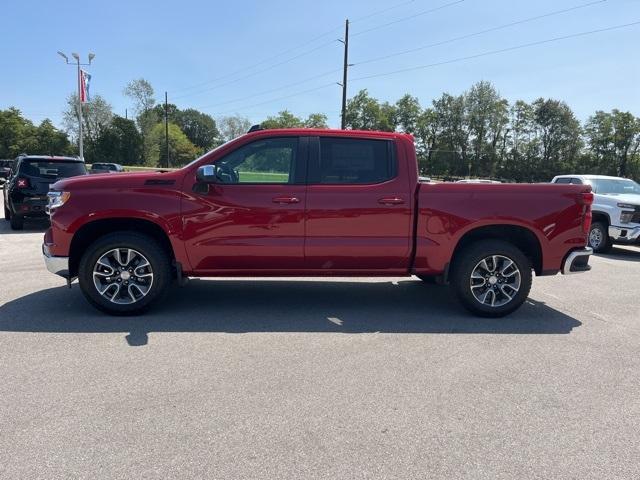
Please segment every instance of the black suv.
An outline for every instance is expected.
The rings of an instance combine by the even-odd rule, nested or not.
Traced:
[[[7,182],[4,189],[4,211],[5,219],[10,221],[12,230],[22,230],[25,217],[34,218],[47,216],[46,209],[48,201],[47,195],[50,185],[61,179],[76,176],[87,174],[85,163],[80,158],[51,156],[24,155],[17,158],[12,165]]]

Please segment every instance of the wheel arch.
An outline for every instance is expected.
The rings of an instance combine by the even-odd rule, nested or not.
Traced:
[[[510,224],[499,224],[497,225],[487,225],[474,228],[463,234],[455,246],[451,259],[453,263],[460,252],[470,245],[478,241],[492,239],[505,241],[511,243],[522,251],[525,256],[529,259],[534,270],[538,275],[542,274],[543,267],[543,260],[542,247],[540,241],[534,232],[528,228],[523,226]]]
[[[598,210],[592,210],[592,223],[599,222],[603,222],[607,225],[605,226],[610,226],[611,224],[611,220],[610,215],[606,212],[605,212]]]
[[[126,218],[116,217],[114,218],[105,218],[92,221],[85,224],[77,230],[72,239],[69,251],[69,272],[71,277],[77,276],[81,257],[88,246],[96,240],[104,235],[118,231],[126,231],[145,234],[157,240],[172,262],[176,257],[172,244],[165,230],[160,225],[149,220],[137,218]]]

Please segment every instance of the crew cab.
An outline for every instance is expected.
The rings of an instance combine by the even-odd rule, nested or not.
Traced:
[[[23,230],[25,218],[47,218],[47,211],[48,193],[50,185],[61,179],[81,175],[86,175],[87,171],[83,160],[76,157],[29,155],[20,155],[13,163],[4,188],[4,216],[6,220],[10,221],[10,225],[13,230]]]
[[[48,269],[72,282],[77,276],[82,292],[92,305],[111,314],[136,314],[163,297],[174,279],[181,283],[186,277],[257,276],[417,276],[426,282],[449,283],[465,308],[481,316],[503,316],[517,309],[528,296],[534,271],[538,276],[586,272],[592,250],[586,246],[591,217],[592,188],[583,185],[441,184],[419,182],[416,154],[412,137],[406,134],[364,131],[299,129],[254,130],[216,149],[178,170],[169,172],[128,173],[67,179],[53,185],[50,194],[51,228],[44,234],[43,255]]]
[[[594,194],[594,201],[592,207],[592,214],[593,218],[589,234],[589,246],[597,253],[609,251],[614,244],[635,244],[640,243],[640,185],[632,180],[626,178],[598,175],[562,175],[554,177],[551,183],[560,184],[590,185]]]

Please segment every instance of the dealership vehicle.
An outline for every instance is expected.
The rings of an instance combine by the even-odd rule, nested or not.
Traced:
[[[18,157],[13,164],[4,191],[4,213],[5,219],[10,221],[11,228],[15,230],[23,229],[25,218],[47,218],[46,210],[48,199],[47,195],[50,185],[64,178],[85,175],[87,171],[83,161],[76,157],[24,155]]]
[[[90,174],[105,173],[115,173],[124,172],[124,168],[122,165],[114,163],[93,163],[90,168]]]
[[[11,166],[14,160],[10,160],[0,159],[0,184],[2,184],[7,180],[9,176],[9,172],[11,171]]]
[[[72,281],[77,277],[83,293],[92,305],[111,314],[137,314],[164,295],[174,279],[181,283],[187,276],[411,276],[450,284],[464,307],[481,316],[501,316],[516,310],[528,296],[534,270],[537,275],[586,272],[591,249],[586,246],[592,198],[590,186],[424,183],[418,181],[417,160],[412,136],[399,133],[304,129],[254,130],[218,148],[178,170],[76,178],[57,182],[50,191],[51,228],[44,234],[43,253],[48,270]]]
[[[598,175],[562,175],[554,177],[552,183],[559,184],[590,185],[594,194],[594,201],[592,207],[593,218],[589,234],[589,245],[596,252],[606,252],[615,244],[629,244],[640,243],[640,185],[632,180],[626,178]]]

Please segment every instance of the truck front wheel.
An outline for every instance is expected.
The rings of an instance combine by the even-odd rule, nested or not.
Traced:
[[[608,228],[606,224],[602,222],[597,221],[592,223],[589,234],[589,246],[597,253],[604,253],[608,251],[612,248],[612,244],[610,239],[608,235]]]
[[[154,239],[146,235],[130,232],[115,232],[99,239],[89,246],[82,257],[79,265],[78,278],[81,290],[89,302],[98,309],[113,315],[130,315],[142,313],[155,301],[161,298],[171,282],[171,269],[168,255]]]
[[[451,285],[457,297],[466,309],[477,315],[485,317],[502,317],[518,309],[526,299],[530,291],[532,280],[532,268],[529,259],[516,247],[510,243],[499,240],[482,240],[467,247],[454,258],[451,273]]]

